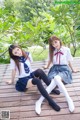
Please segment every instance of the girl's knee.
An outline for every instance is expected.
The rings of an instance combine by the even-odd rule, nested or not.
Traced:
[[[33,80],[32,78],[32,84],[35,85],[40,83],[41,82],[38,78],[34,78]]]
[[[57,74],[54,78],[54,80],[61,80],[61,77],[58,75]]]
[[[39,73],[39,74],[43,72],[43,70],[41,69],[37,69],[37,73]]]
[[[41,69],[37,69],[34,74],[35,74],[36,77],[38,74],[38,76],[44,71]]]
[[[34,74],[37,78],[38,76],[40,80],[43,74],[44,73],[42,69],[37,69]]]

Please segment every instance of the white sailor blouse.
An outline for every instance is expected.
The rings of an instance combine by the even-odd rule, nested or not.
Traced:
[[[29,76],[32,72],[31,63],[32,61],[33,63],[33,60],[31,54],[29,52],[29,59],[27,59],[24,61],[27,67],[27,72],[26,72],[24,67],[24,63],[19,60],[20,62],[20,74],[14,60],[12,59],[10,59],[10,67],[11,69],[15,69],[18,73],[18,78],[21,78]],[[21,59],[23,59],[22,57]]]

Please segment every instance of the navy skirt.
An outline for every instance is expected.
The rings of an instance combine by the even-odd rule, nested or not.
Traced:
[[[57,75],[59,75],[62,79],[64,83],[69,84],[67,83],[72,83],[72,73],[70,68],[68,67],[70,66],[64,65],[53,65],[50,69],[48,74],[48,78],[51,80]]]
[[[15,86],[17,91],[22,92],[24,92],[28,89],[26,87],[29,79],[34,78],[34,72],[30,74],[30,76],[25,77],[17,79],[19,80],[17,81]]]

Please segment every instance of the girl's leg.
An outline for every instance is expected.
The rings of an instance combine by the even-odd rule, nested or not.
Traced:
[[[32,84],[37,85],[38,89],[43,96],[48,100],[49,104],[54,110],[59,111],[60,111],[60,107],[54,102],[48,94],[48,93],[44,88],[40,80],[36,78],[32,79]]]
[[[39,77],[37,78],[42,79],[47,86],[49,85],[51,81],[50,81],[42,69],[38,69],[35,71],[34,72],[35,77]]]
[[[38,99],[35,105],[35,110],[37,114],[40,114],[41,110],[41,106],[44,99],[45,99],[42,95],[39,99],[39,101]],[[46,89],[46,90],[48,93],[49,94],[56,86],[54,79],[53,79],[50,84]]]
[[[26,88],[28,88],[28,89],[32,87],[33,86],[34,86],[32,83],[32,79],[29,79],[27,83]]]
[[[74,110],[74,106],[73,102],[68,93],[64,85],[61,80],[61,77],[58,75],[54,77],[54,79],[56,83],[63,93],[66,98],[66,100],[67,100],[70,112],[73,112]]]
[[[34,73],[35,77],[39,77],[37,78],[42,79],[47,86],[51,83],[51,79],[50,81],[47,76],[43,70],[39,69],[37,69]],[[58,95],[60,94],[60,91],[58,90],[52,89],[52,93],[54,93]]]

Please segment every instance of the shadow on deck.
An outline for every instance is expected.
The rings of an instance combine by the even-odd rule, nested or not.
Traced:
[[[4,110],[9,110],[10,112],[10,120],[76,120],[80,120],[80,72],[76,73],[73,73],[73,83],[68,85],[66,85],[66,87],[70,95],[74,102],[75,106],[75,110],[73,114],[70,113],[68,109],[66,101],[64,95],[62,93],[59,95],[50,95],[61,107],[61,111],[59,112],[54,111],[48,104],[46,101],[44,101],[42,107],[42,111],[39,117],[34,110],[36,100],[40,97],[40,93],[38,91],[36,87],[32,87],[30,90],[25,93],[21,93],[16,91],[14,85],[8,85],[4,82],[7,80],[10,80],[11,78],[11,72],[9,68],[9,64],[3,64],[1,65],[0,66],[0,120],[1,120],[2,112]],[[45,63],[45,61],[40,61],[42,62],[34,62],[32,65],[32,66],[34,70],[38,68],[42,68],[42,67]],[[79,68],[80,70],[80,58],[74,58],[73,65],[73,67]],[[49,70],[44,71],[47,73],[48,71]],[[17,75],[16,78],[14,79],[17,79]]]

